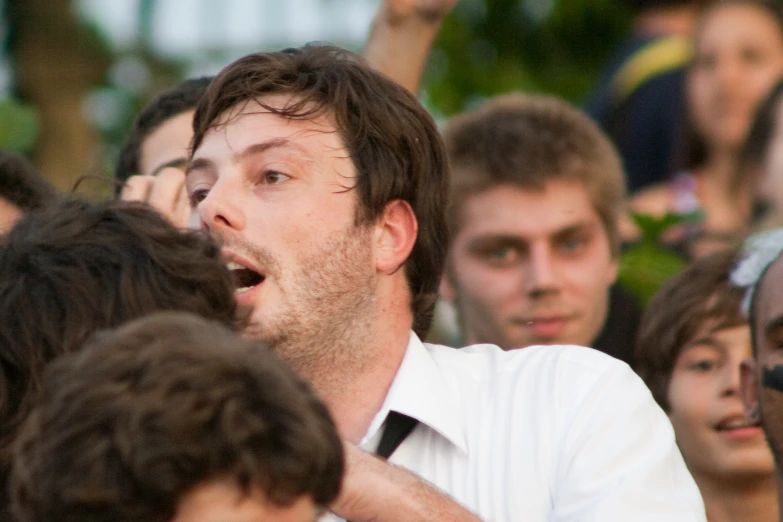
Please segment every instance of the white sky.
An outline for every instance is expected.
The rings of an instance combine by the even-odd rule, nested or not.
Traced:
[[[357,49],[363,44],[379,0],[156,0],[152,28],[152,44],[157,51],[166,56],[193,60],[195,67],[209,53],[211,60],[228,61],[250,51],[300,45],[310,41],[327,41]],[[80,14],[100,27],[119,50],[131,48],[139,37],[139,0],[76,0],[76,8]]]

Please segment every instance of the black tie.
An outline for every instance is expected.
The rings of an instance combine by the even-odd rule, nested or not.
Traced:
[[[390,411],[387,417],[383,434],[376,452],[377,455],[384,459],[388,459],[413,430],[418,423],[417,420],[408,416],[395,411]]]

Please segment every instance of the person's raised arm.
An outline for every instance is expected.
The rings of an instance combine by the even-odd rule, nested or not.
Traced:
[[[417,92],[430,49],[437,35],[444,18],[456,4],[458,0],[382,0],[374,22],[363,54],[368,63],[376,69],[390,77],[413,93]]]

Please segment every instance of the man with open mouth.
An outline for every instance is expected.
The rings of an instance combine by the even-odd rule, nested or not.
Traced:
[[[346,447],[348,471],[340,498],[331,508],[335,517],[356,521],[513,521],[704,521],[703,503],[674,443],[670,424],[643,384],[626,365],[597,352],[574,346],[536,347],[510,353],[488,344],[457,350],[421,342],[429,328],[447,248],[445,209],[448,190],[448,172],[444,148],[433,120],[410,92],[367,66],[350,52],[327,46],[310,46],[248,56],[229,65],[215,78],[195,112],[192,154],[186,173],[187,190],[202,227],[219,240],[237,286],[236,301],[247,310],[247,335],[264,340],[313,385],[330,409]]]

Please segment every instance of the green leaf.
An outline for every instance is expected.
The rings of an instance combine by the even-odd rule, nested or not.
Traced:
[[[14,100],[0,100],[0,148],[16,153],[23,154],[32,151],[38,137],[40,124],[38,114],[35,108]]]
[[[659,218],[646,214],[631,212],[631,218],[640,230],[642,235],[642,240],[657,243],[661,242],[664,233],[673,226],[687,224],[693,224],[701,222],[705,217],[704,212],[700,210],[696,210],[688,213],[674,213],[668,212],[663,216]]]
[[[671,277],[683,269],[688,261],[682,256],[663,245],[650,241],[643,241],[629,248],[621,255],[618,274],[618,282],[626,289],[635,295],[642,304],[646,304],[655,292]]]

